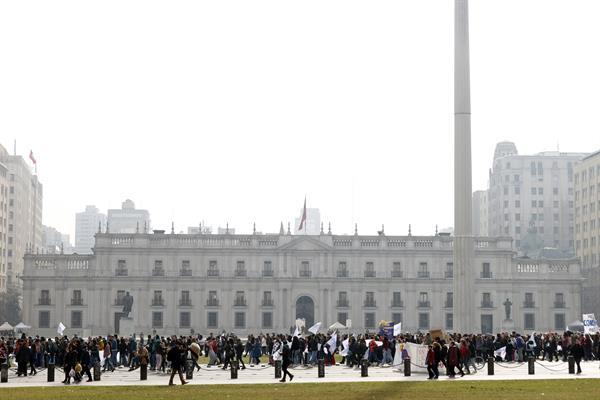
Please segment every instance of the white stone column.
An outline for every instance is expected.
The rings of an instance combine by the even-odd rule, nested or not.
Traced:
[[[454,83],[455,131],[454,156],[454,228],[455,232],[454,243],[454,275],[453,282],[454,304],[454,328],[455,332],[469,333],[480,330],[473,324],[476,319],[474,313],[475,309],[472,297],[475,279],[473,266],[474,262],[474,252],[472,232],[472,182],[471,159],[471,128],[469,46],[468,11],[468,0],[455,0],[455,60]]]

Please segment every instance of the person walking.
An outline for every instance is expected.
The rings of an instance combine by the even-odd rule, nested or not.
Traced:
[[[167,354],[167,360],[171,362],[171,373],[169,383],[169,385],[174,385],[173,381],[175,374],[178,374],[182,385],[189,383],[183,379],[182,368],[185,364],[185,349],[182,349],[183,345],[181,342],[178,341],[173,343],[172,347],[169,350]]]
[[[580,338],[575,338],[572,345],[570,347],[570,354],[572,355],[577,366],[577,374],[581,374],[581,370],[580,363],[584,355],[584,350],[580,342]]]
[[[426,362],[427,370],[429,375],[428,380],[434,379],[438,379],[439,375],[438,365],[438,361],[436,359],[436,355],[432,345],[429,345],[427,354],[426,358]]]
[[[290,349],[287,343],[288,342],[284,342],[281,354],[282,358],[282,366],[283,376],[280,382],[286,382],[286,376],[290,376],[289,377],[290,382],[291,382],[294,376],[288,370],[288,368],[292,362]]]

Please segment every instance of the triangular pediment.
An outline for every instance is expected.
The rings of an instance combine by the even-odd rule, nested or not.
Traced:
[[[281,250],[311,251],[321,251],[325,250],[329,251],[333,248],[317,239],[313,238],[309,236],[299,236],[279,248]]]

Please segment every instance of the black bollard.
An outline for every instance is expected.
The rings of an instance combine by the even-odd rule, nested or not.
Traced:
[[[492,356],[488,357],[487,363],[488,375],[494,375],[494,357],[490,357]]]
[[[188,359],[186,365],[186,380],[191,380],[193,379],[194,369],[194,365],[191,359]]]
[[[574,357],[571,355],[569,355],[568,358],[568,373],[571,374],[575,374],[575,366]]]
[[[405,360],[404,358],[404,376],[411,376],[411,369],[410,358],[406,358]]]
[[[368,360],[362,360],[361,367],[361,377],[368,377],[368,368],[369,364]]]
[[[47,382],[54,382],[55,378],[55,364],[48,364],[47,367]]]
[[[4,363],[6,364],[2,364],[0,368],[0,382],[3,383],[7,383],[8,381],[8,364]]]
[[[100,381],[101,379],[101,370],[99,362],[93,365],[93,380],[96,381]]]
[[[238,374],[239,362],[237,361],[231,361],[230,366],[231,379],[236,379],[238,378]]]
[[[280,360],[276,360],[278,361],[275,361],[275,378],[280,379],[281,379],[282,375],[282,363]]]
[[[320,359],[319,361],[318,359],[318,378],[324,378],[325,376],[325,367],[324,360]]]
[[[140,367],[140,380],[147,380],[147,364],[141,364]]]
[[[534,364],[535,360],[533,357],[529,357],[528,362],[528,371],[529,375],[534,375],[535,373],[535,366]]]

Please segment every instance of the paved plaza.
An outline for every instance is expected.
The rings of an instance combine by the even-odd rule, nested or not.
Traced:
[[[462,380],[482,381],[489,380],[560,379],[587,378],[600,378],[600,363],[596,361],[592,362],[582,362],[582,373],[578,375],[568,374],[568,363],[558,362],[536,361],[535,366],[535,375],[528,375],[528,363],[495,363],[495,375],[489,377],[486,365],[476,373],[462,377],[452,378],[440,375],[440,381],[453,380],[457,381]],[[361,377],[360,369],[350,368],[340,365],[325,367],[325,378],[318,378],[318,371],[317,367],[307,368],[301,366],[291,369],[294,378],[292,383],[343,382],[381,382],[389,381],[410,382],[427,380],[427,373],[413,370],[411,376],[405,377],[403,370],[391,367],[369,367],[368,372],[368,377]],[[239,370],[238,379],[231,379],[230,370],[225,371],[218,367],[210,367],[202,366],[201,371],[195,371],[193,379],[188,381],[190,385],[233,384],[283,384],[274,378],[274,368],[267,365],[248,367],[244,370]],[[113,372],[103,373],[99,382],[85,382],[86,378],[79,384],[72,383],[71,386],[79,385],[83,386],[92,385],[117,386],[148,385],[168,385],[169,374],[148,371],[148,377],[147,381],[140,381],[140,369],[130,372],[125,368],[119,368]],[[1,383],[0,387],[14,387],[67,386],[61,383],[64,376],[61,369],[56,369],[55,382],[47,382],[47,370],[41,369],[36,376],[17,377],[15,370],[10,369],[8,383]],[[180,384],[177,375],[174,382]]]

